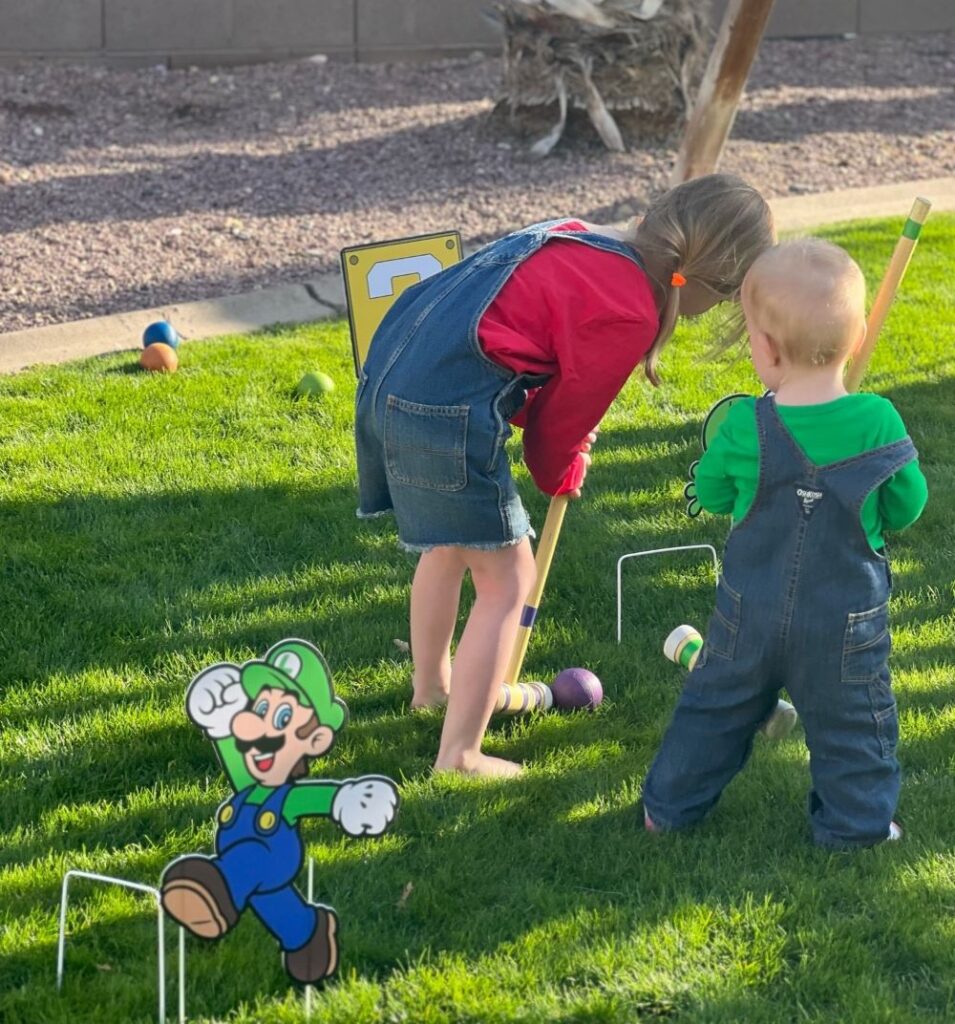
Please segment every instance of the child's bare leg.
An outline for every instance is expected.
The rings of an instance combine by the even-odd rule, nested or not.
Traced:
[[[516,763],[482,754],[481,744],[504,674],[519,624],[521,610],[535,578],[535,566],[529,541],[525,538],[517,545],[489,551],[464,549],[464,559],[471,573],[476,597],[455,655],[449,701],[435,770],[447,769],[482,775],[515,775],[521,770]]]
[[[411,652],[414,664],[412,708],[443,704],[447,701],[451,676],[450,646],[456,621],[462,583],[466,565],[460,548],[447,546],[435,548],[420,555],[411,590],[410,613]]]

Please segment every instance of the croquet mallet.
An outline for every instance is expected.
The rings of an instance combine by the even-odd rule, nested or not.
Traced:
[[[534,586],[522,611],[519,628],[505,676],[495,707],[496,712],[504,714],[518,714],[536,707],[547,710],[552,704],[550,689],[544,684],[517,684],[520,674],[531,634],[537,614],[569,499],[568,495],[557,495],[551,499],[535,558],[536,578]]]
[[[881,329],[915,249],[921,229],[931,209],[931,201],[920,197],[915,199],[873,302],[866,324],[866,336],[860,351],[852,361],[846,373],[845,384],[847,391],[854,392],[858,389],[876,344]]]

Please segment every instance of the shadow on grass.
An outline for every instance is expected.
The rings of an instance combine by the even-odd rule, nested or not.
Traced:
[[[411,965],[438,952],[476,959],[504,950],[528,934],[587,911],[596,915],[587,935],[590,943],[623,942],[636,930],[653,928],[672,906],[669,898],[643,899],[650,882],[640,867],[652,867],[654,876],[670,858],[657,839],[641,832],[633,807],[572,815],[579,804],[611,797],[630,781],[630,759],[621,753],[592,767],[567,771],[558,786],[553,778],[531,775],[515,781],[449,790],[438,784],[406,801],[393,834],[400,847],[391,850],[373,842],[364,844],[360,860],[318,865],[316,898],[334,905],[340,916],[344,972],[355,969],[362,978],[385,982],[396,969],[396,960]],[[131,976],[140,979],[134,1004],[146,1013],[153,997],[143,978],[154,977],[149,917],[89,926],[71,938],[69,978],[61,1016],[64,1020],[92,1003],[134,998],[123,989]],[[288,987],[273,943],[246,913],[237,929],[214,948],[195,953],[198,943],[189,939],[190,1013],[222,1014],[239,1001],[262,997],[282,998]],[[55,954],[53,941],[41,941],[7,958],[3,968],[10,991],[40,990],[51,979]],[[27,885],[18,902],[18,910],[54,916],[58,887],[52,882]],[[325,824],[318,829],[334,848],[333,831]],[[106,976],[96,965],[104,962],[111,966]],[[742,891],[728,885],[728,893],[742,897]],[[344,851],[355,845],[339,840]]]
[[[682,836],[653,837],[640,830],[633,806],[601,808],[632,783],[633,760],[622,752],[590,767],[562,772],[560,780],[534,773],[514,781],[448,790],[439,783],[407,800],[393,834],[398,846],[364,843],[360,857],[318,865],[316,898],[334,906],[340,915],[344,973],[354,970],[361,979],[386,985],[395,973],[441,955],[477,961],[494,954],[512,958],[530,936],[546,936],[566,922],[584,920],[580,951],[557,950],[549,983],[596,990],[598,999],[607,979],[594,973],[586,950],[614,948],[677,918],[687,909],[711,907],[732,919],[733,909],[769,902],[781,908],[795,901],[806,878],[819,874],[818,886],[831,891],[880,877],[886,851],[844,859],[814,850],[804,841],[801,803],[789,799],[792,780],[764,765],[759,778],[728,797],[711,822]],[[93,1002],[130,1000],[144,1015],[152,1004],[151,990],[142,979],[153,976],[154,959],[146,954],[150,921],[143,919],[87,926],[72,938],[70,978],[59,1015],[43,1018],[68,1020]],[[233,933],[211,948],[189,939],[190,1013],[219,1016],[243,1000],[283,998],[289,989],[273,943],[247,913]],[[53,978],[53,941],[41,941],[9,958],[4,967],[12,992],[38,991]],[[758,992],[772,985],[774,973],[754,975],[749,968],[746,993],[734,986],[727,1005],[759,1005]],[[721,1005],[723,997],[695,998],[688,994],[683,1000],[646,998],[646,1006],[666,1016],[680,1004]],[[52,916],[57,892],[53,885],[34,887],[26,895],[38,913]],[[776,828],[757,827],[751,797],[759,794],[758,819],[771,819]],[[829,937],[833,925],[827,918],[818,922],[820,934]],[[327,825],[317,827],[334,850],[336,841]],[[124,989],[130,977],[140,979],[135,996]],[[22,999],[10,996],[6,1005],[15,1011]],[[801,942],[809,941],[806,924],[800,926]],[[745,918],[735,925],[748,934]],[[111,964],[105,976],[96,964]],[[614,1012],[607,1021],[627,1019]],[[342,851],[356,847],[343,839]]]
[[[344,964],[365,978],[386,981],[399,961],[411,963],[442,951],[479,960],[588,909],[598,916],[587,943],[612,943],[655,926],[688,900],[734,905],[746,897],[782,899],[806,877],[831,890],[839,862],[808,847],[802,802],[793,797],[792,747],[758,753],[765,762],[742,773],[707,824],[684,837],[652,837],[641,832],[633,806],[637,785],[679,690],[679,676],[657,653],[671,613],[710,606],[709,585],[673,581],[662,568],[649,573],[632,603],[633,639],[617,648],[611,630],[614,550],[593,540],[614,518],[584,505],[574,511],[581,542],[563,549],[554,570],[542,632],[535,635],[535,668],[581,655],[604,666],[609,699],[597,714],[500,723],[490,730],[493,749],[544,767],[511,782],[449,788],[437,780],[406,797],[391,841],[354,847],[326,824],[306,828],[323,850],[317,895],[342,915]],[[331,663],[359,676],[395,656],[391,640],[403,622],[412,564],[390,546],[389,527],[355,525],[351,488],[246,488],[241,490],[12,503],[0,510],[4,544],[0,606],[0,687],[37,688],[36,708],[13,707],[9,730],[135,705],[139,697],[58,696],[50,677],[96,668],[122,675],[132,664],[157,677],[157,696],[179,702],[190,671],[237,651],[254,657],[281,636],[297,633],[316,639]],[[184,716],[181,723],[104,739],[99,734],[22,761],[7,754],[4,810],[30,786],[32,822],[13,809],[7,825],[35,824],[62,804],[120,798],[133,787],[161,780],[171,788],[217,772],[211,751]],[[116,854],[119,844],[152,846],[211,823],[214,798],[84,824],[61,834],[36,834],[4,848],[4,860],[35,863],[8,908],[21,916],[54,922],[59,882],[56,865],[80,846]],[[426,776],[440,728],[440,715],[394,715],[406,698],[398,683],[346,694],[353,720],[324,771],[333,778],[379,770],[417,783]],[[198,1011],[220,1015],[237,1002],[288,991],[274,946],[255,923],[244,922],[220,947],[196,954],[190,982]],[[145,1020],[154,1004],[142,981],[146,926],[132,922],[90,925],[82,941],[109,949],[119,969],[102,972],[92,960],[73,960],[83,980],[45,1019],[79,1019],[85,1010],[123,1000],[127,978],[137,979],[127,998]],[[26,1019],[33,996],[52,985],[54,942],[46,937],[5,957],[2,1009]],[[931,410],[937,422],[926,422],[926,464],[946,467],[954,382],[897,389],[900,409]],[[906,578],[906,586],[938,585],[947,528],[940,510],[906,540],[923,567]],[[694,427],[607,431],[607,451],[645,444],[684,445]],[[903,753],[928,771],[943,762],[951,744],[944,738],[913,739]],[[640,463],[647,488],[669,484],[681,451]],[[643,508],[633,517],[632,548],[656,545]],[[611,489],[620,468],[595,477],[595,497],[627,493]],[[155,879],[168,857],[160,852],[149,862]],[[920,605],[911,618],[939,614]],[[175,853],[189,852],[185,834]]]
[[[7,501],[0,510],[0,526],[4,539],[0,568],[5,584],[0,601],[0,685],[47,680],[51,675],[93,668],[120,670],[134,662],[146,667],[173,653],[218,661],[224,649],[263,649],[282,635],[275,624],[237,624],[239,610],[263,621],[282,608],[283,628],[307,628],[306,635],[327,637],[320,645],[333,664],[368,654],[368,634],[395,620],[397,610],[382,586],[407,586],[410,562],[383,539],[386,530],[356,523],[354,490],[345,487],[309,490],[251,486],[240,490],[177,492],[122,498],[78,495],[51,501]],[[318,572],[315,590],[295,585],[296,579]],[[369,610],[361,612],[337,604],[354,605],[363,599]]]

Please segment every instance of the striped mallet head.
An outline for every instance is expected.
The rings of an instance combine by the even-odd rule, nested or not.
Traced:
[[[673,630],[666,639],[664,645],[664,654],[667,659],[689,670],[693,669],[703,645],[703,638],[695,627],[684,624]]]
[[[553,705],[553,696],[550,687],[541,682],[531,682],[512,685],[504,684],[500,688],[494,711],[499,714],[508,715],[518,715],[538,709],[543,710],[549,710]]]

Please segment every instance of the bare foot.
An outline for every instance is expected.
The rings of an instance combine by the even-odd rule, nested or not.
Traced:
[[[413,682],[413,696],[410,705],[412,709],[418,709],[430,707],[440,707],[447,704],[449,693],[448,687],[439,683],[432,683],[428,684]]]
[[[479,752],[475,754],[469,754],[446,758],[439,757],[435,762],[434,771],[438,772],[447,771],[454,771],[465,775],[496,777],[514,777],[520,775],[523,771],[523,765]]]

